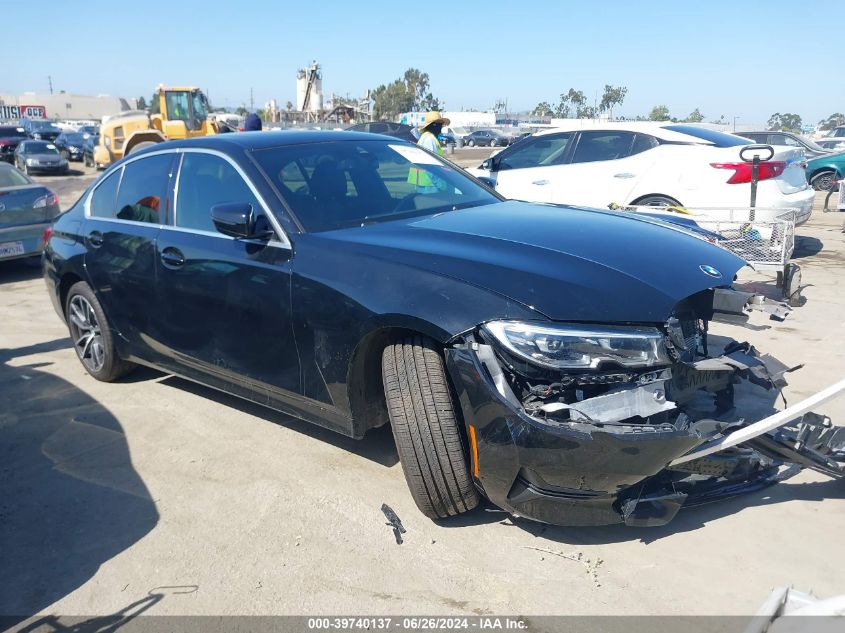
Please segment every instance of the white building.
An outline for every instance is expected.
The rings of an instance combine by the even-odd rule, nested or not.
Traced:
[[[50,94],[26,92],[19,95],[0,95],[0,118],[12,119],[26,116],[25,112],[12,116],[16,110],[20,111],[21,106],[27,106],[31,108],[30,113],[43,111],[48,119],[99,120],[104,116],[137,108],[136,100],[106,95],[89,96],[63,92]]]

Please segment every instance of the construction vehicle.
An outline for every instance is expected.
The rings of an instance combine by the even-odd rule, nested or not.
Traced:
[[[217,122],[209,116],[209,103],[204,93],[197,87],[165,87],[160,85],[157,90],[158,113],[154,103],[151,114],[141,110],[127,111],[104,119],[101,125],[98,145],[94,149],[94,163],[99,168],[103,168],[135,151],[166,140],[181,139],[217,134],[220,130]]]

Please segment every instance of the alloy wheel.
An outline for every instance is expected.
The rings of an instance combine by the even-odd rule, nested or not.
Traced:
[[[71,334],[77,354],[85,367],[92,372],[99,372],[105,364],[105,349],[100,326],[93,307],[89,301],[82,295],[76,295],[71,300],[69,306],[69,317]]]

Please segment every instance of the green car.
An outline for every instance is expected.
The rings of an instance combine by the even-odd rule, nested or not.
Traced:
[[[809,182],[815,190],[826,191],[831,188],[834,178],[841,179],[845,174],[845,152],[825,155],[809,160],[807,164],[806,171],[807,178]]]

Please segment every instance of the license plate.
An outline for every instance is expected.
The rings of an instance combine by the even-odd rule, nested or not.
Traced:
[[[13,256],[20,255],[24,255],[24,249],[23,242],[20,241],[16,242],[0,243],[0,258]]]

